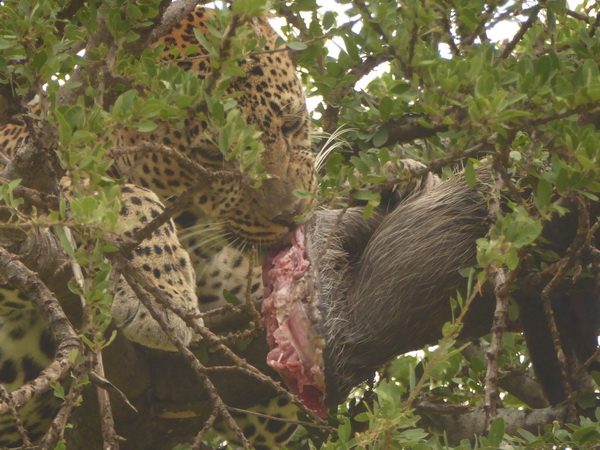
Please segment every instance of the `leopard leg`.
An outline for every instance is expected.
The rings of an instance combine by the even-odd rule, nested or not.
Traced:
[[[195,274],[188,254],[179,243],[173,221],[169,220],[135,248],[127,257],[133,267],[151,279],[154,286],[162,291],[177,306],[191,313],[199,313],[197,297],[195,291]],[[111,310],[115,323],[128,339],[148,347],[171,351],[175,350],[174,344],[139,299],[121,274],[115,284],[115,292]],[[147,189],[131,185],[126,185],[121,188],[123,205],[121,212],[124,222],[123,235],[130,237],[163,211],[164,207],[153,192]],[[159,310],[163,310],[169,326],[179,340],[186,344],[191,341],[193,334],[182,319],[173,312],[164,308],[157,300],[151,299],[153,306]]]

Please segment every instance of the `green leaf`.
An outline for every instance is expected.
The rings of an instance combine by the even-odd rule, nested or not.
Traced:
[[[88,217],[92,217],[95,212],[97,211],[98,207],[98,202],[96,198],[92,197],[85,197],[78,203],[80,208],[83,215]]]
[[[353,166],[363,175],[369,174],[370,168],[366,162],[359,158],[355,156],[352,156],[350,160]]]
[[[382,98],[379,105],[379,112],[381,116],[383,119],[387,119],[389,116],[392,110],[394,105],[394,101],[389,97],[385,96],[387,97]]]
[[[79,356],[79,350],[75,349],[71,350],[70,350],[68,354],[68,359],[71,363],[75,364]]]
[[[505,426],[504,419],[500,418],[495,419],[490,426],[490,430],[488,434],[488,438],[491,445],[499,448],[502,441],[504,437],[505,430]]]
[[[597,425],[587,427],[583,427],[573,433],[573,440],[579,443],[583,444],[588,442],[591,443],[598,443],[600,440],[600,434]]]
[[[143,14],[140,8],[137,6],[133,4],[129,3],[126,8],[126,14],[128,19],[131,20],[138,20],[143,18]]]
[[[476,185],[477,181],[476,174],[474,168],[472,160],[468,160],[464,169],[464,174],[465,180],[467,184],[470,188],[472,188]]]
[[[143,132],[149,132],[154,131],[157,127],[158,126],[155,122],[145,121],[141,121],[136,124],[138,131]]]
[[[237,296],[233,294],[229,291],[225,289],[222,292],[223,298],[229,303],[235,305],[233,306],[238,306],[242,304],[242,302]]]
[[[507,267],[511,270],[515,270],[518,266],[519,262],[519,257],[517,252],[515,248],[511,247],[507,252],[505,256],[505,263]]]
[[[70,241],[67,237],[64,230],[61,226],[56,226],[55,229],[56,234],[57,234],[63,248],[67,254],[70,258],[75,259],[75,254],[73,246],[72,246]]]
[[[496,86],[494,78],[491,74],[485,74],[477,79],[475,86],[475,92],[476,96],[481,97],[485,97],[491,95],[494,91]]]
[[[344,41],[345,47],[348,54],[352,60],[357,61],[355,60],[360,60],[360,54],[357,45],[351,37],[345,34],[341,36]]]
[[[335,25],[335,14],[331,11],[326,11],[323,16],[322,25],[323,23],[323,28],[326,30],[330,29],[331,27]]]
[[[365,201],[375,200],[379,198],[379,194],[377,193],[366,190],[362,190],[352,193],[352,197],[358,200],[367,200]]]
[[[232,8],[234,13],[240,15],[244,16],[248,18],[255,17],[262,15],[267,11],[270,3],[263,0],[244,0],[242,1],[236,1],[232,2]]]
[[[515,248],[519,248],[528,245],[537,239],[540,234],[542,230],[542,226],[541,221],[530,219],[525,224],[521,226],[518,232],[516,237],[512,241],[512,243]]]
[[[44,51],[43,51],[35,55],[32,62],[33,66],[34,67],[39,70],[41,70],[48,60],[48,56],[46,52]]]
[[[287,45],[290,49],[299,51],[304,50],[308,47],[307,46],[305,43],[298,41],[294,41],[292,42],[288,42]]]
[[[372,142],[375,147],[379,147],[383,145],[387,142],[389,134],[388,135],[388,130],[386,126],[381,126],[374,136]]]
[[[600,76],[599,71],[598,64],[590,59],[586,59],[583,64],[582,68],[583,78],[583,82],[584,86],[589,86],[594,83],[597,83]]]
[[[358,422],[367,422],[369,421],[369,417],[368,413],[364,412],[358,414],[353,418]]]
[[[304,42],[296,41],[292,42],[288,42],[287,47],[293,50],[306,50],[307,46]]]
[[[67,146],[71,140],[73,132],[72,128],[68,122],[61,113],[57,109],[53,112],[58,123],[59,139],[63,145]]]
[[[535,205],[538,210],[541,210],[549,204],[552,194],[552,186],[549,182],[544,179],[540,179],[537,187],[535,199]]]
[[[140,35],[139,34],[135,32],[130,30],[127,34],[126,38],[126,42],[129,43],[137,41],[140,37]]]
[[[346,417],[341,417],[342,421],[343,421],[342,425],[339,426],[337,431],[340,442],[345,443],[349,440],[351,432],[351,425],[349,419]]]
[[[50,385],[54,391],[54,396],[55,396],[63,400],[64,400],[65,396],[65,390],[63,386],[62,386],[57,382],[50,382]]]
[[[132,108],[134,102],[138,95],[137,91],[134,89],[130,89],[122,94],[118,97],[115,103],[114,110],[119,111],[126,111]]]

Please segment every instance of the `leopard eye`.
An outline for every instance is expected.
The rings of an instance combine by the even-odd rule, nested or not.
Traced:
[[[288,135],[298,130],[302,126],[304,122],[304,118],[300,116],[290,116],[281,127],[282,132],[286,135]]]

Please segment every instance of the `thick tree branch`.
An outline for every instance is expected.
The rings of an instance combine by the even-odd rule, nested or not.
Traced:
[[[57,344],[57,349],[55,357],[48,367],[36,378],[10,394],[12,403],[19,408],[29,400],[50,389],[50,383],[63,377],[73,366],[70,356],[71,352],[81,352],[83,348],[81,342],[62,309],[53,292],[51,292],[39,278],[37,274],[29,269],[13,254],[0,247],[0,274],[12,285],[21,291],[36,307],[40,312],[45,320]],[[9,405],[3,401],[0,405],[0,414],[9,411]]]
[[[532,409],[546,408],[550,406],[539,384],[534,380],[522,372],[518,371],[512,371],[500,370],[498,382],[498,386],[524,403]]]
[[[421,115],[414,115],[410,114],[399,117],[393,118],[366,131],[371,132],[378,128],[386,126],[388,133],[388,139],[382,146],[391,146],[411,142],[417,139],[425,139],[436,135],[441,132],[447,131],[448,127],[444,125],[442,126],[433,126],[429,127],[423,125],[419,122],[426,118]]]
[[[472,439],[477,435],[483,435],[486,431],[486,416],[483,408],[478,408],[470,412],[463,414],[453,414],[435,415],[435,419],[424,418],[422,423],[431,425],[444,431],[451,445],[457,445],[462,439]],[[505,433],[514,436],[518,435],[518,429],[524,429],[534,434],[538,434],[543,427],[549,423],[556,422],[563,423],[566,407],[559,407],[531,410],[498,409],[496,417],[504,419],[505,425]]]

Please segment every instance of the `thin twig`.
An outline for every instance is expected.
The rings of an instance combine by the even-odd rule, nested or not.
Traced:
[[[260,328],[260,324],[261,316],[256,308],[252,299],[253,270],[257,259],[257,253],[256,246],[252,246],[250,253],[248,257],[248,268],[245,299],[246,311],[250,316],[251,320],[250,326],[253,327]]]
[[[513,38],[506,46],[499,59],[506,59],[510,55],[529,29],[533,26],[534,23],[537,19],[538,14],[541,8],[541,3],[532,8],[528,20],[522,24],[518,32],[514,36]]]
[[[455,38],[451,30],[450,21],[446,12],[442,12],[442,26],[448,37],[448,44],[454,56],[460,56],[461,52],[457,44],[456,43]]]
[[[71,381],[71,386],[69,392],[65,397],[63,405],[53,419],[49,428],[42,439],[39,444],[39,448],[44,449],[54,448],[59,441],[64,442],[64,432],[72,412],[75,407],[79,406],[81,397],[85,384],[83,381],[91,371],[93,366],[91,359],[85,359],[83,363],[78,366],[78,372],[74,380]]]
[[[415,403],[414,406],[416,412],[420,414],[450,415],[466,414],[475,410],[473,406],[468,405],[446,404],[439,404],[433,403],[423,400]]]
[[[492,284],[496,299],[496,304],[491,331],[491,341],[489,346],[486,351],[485,356],[487,366],[484,389],[484,409],[486,413],[486,429],[488,429],[496,417],[498,403],[499,399],[498,384],[498,365],[502,350],[502,337],[506,327],[506,320],[508,311],[509,295],[512,280],[506,274],[503,268],[496,268],[494,271]]]
[[[162,291],[153,289],[153,283],[143,274],[138,272],[123,256],[117,258],[116,264],[123,269],[121,273],[140,301],[144,305],[151,315],[159,324],[196,375],[208,394],[213,410],[226,421],[242,444],[244,448],[250,448],[249,443],[229,412],[225,404],[207,375],[205,368],[196,357],[178,337],[167,322],[164,312],[159,310],[153,306],[153,302],[149,294],[150,292],[154,297],[157,290],[160,294],[156,299],[161,305],[167,309],[171,308],[176,312],[171,303],[166,299],[162,299],[163,295]]]
[[[143,273],[139,273],[131,263],[125,258],[120,256],[117,264],[125,269],[123,273],[127,273],[129,278],[138,282],[151,294],[154,299],[166,309],[170,309],[185,321],[187,325],[209,345],[237,365],[239,371],[246,374],[259,381],[271,387],[279,394],[284,396],[293,403],[305,414],[318,423],[323,423],[312,410],[308,409],[298,398],[282,387],[280,383],[273,380],[248,363],[236,354],[222,342],[221,337],[215,334],[203,325],[200,316],[172,303],[162,290],[153,285]]]
[[[21,438],[23,446],[27,448],[32,445],[28,435],[22,419],[14,403],[12,398],[6,389],[3,384],[0,384],[0,397],[8,406],[10,412],[14,420],[18,433]]]
[[[327,431],[331,433],[337,433],[337,429],[329,425],[318,424],[311,422],[296,420],[292,420],[287,418],[275,416],[254,411],[250,410],[237,408],[229,406],[228,409],[235,412],[252,415],[265,418],[269,420],[284,422],[289,424],[315,428],[322,429]]]
[[[114,418],[109,393],[103,386],[97,386],[97,394],[100,412],[100,418],[104,449],[105,450],[119,450],[119,443],[120,439],[116,432]],[[104,370],[102,354],[101,352],[96,354],[96,363],[94,371],[98,376],[104,378]]]
[[[439,342],[438,348],[425,366],[423,374],[410,394],[406,404],[406,409],[412,409],[418,395],[422,389],[425,383],[429,378],[431,372],[441,357],[449,342],[457,337],[462,327],[466,315],[472,303],[479,294],[483,286],[482,285],[481,281],[477,280],[477,282],[473,289],[471,295],[467,298],[459,315],[453,323],[454,331],[443,337]]]
[[[163,145],[147,142],[143,142],[132,147],[126,147],[112,152],[113,157],[129,153],[152,151],[164,153],[181,161],[185,166],[198,173],[197,179],[188,189],[178,196],[176,200],[169,204],[159,215],[138,231],[131,237],[131,241],[126,245],[121,246],[121,254],[129,254],[136,246],[169,220],[178,212],[187,207],[199,190],[204,188],[207,184],[207,180],[216,179],[244,179],[244,175],[238,172],[222,171],[211,171],[194,161],[186,157],[179,152]]]
[[[580,199],[579,214],[579,225],[576,236],[573,242],[567,250],[566,254],[558,263],[556,271],[553,277],[543,289],[541,293],[542,303],[547,322],[550,329],[553,343],[561,371],[563,388],[565,392],[567,400],[567,412],[569,421],[576,421],[576,411],[569,376],[568,364],[562,346],[550,297],[563,279],[566,272],[572,265],[583,249],[589,230],[589,213],[586,202]]]
[[[491,1],[488,5],[485,11],[478,18],[478,23],[474,31],[468,35],[465,39],[461,39],[461,46],[468,47],[472,45],[476,37],[480,37],[484,32],[486,23],[489,19],[493,17],[495,10],[498,5],[498,1]]]
[[[105,391],[115,394],[124,404],[130,408],[133,412],[138,413],[138,411],[135,407],[129,400],[125,394],[108,380],[96,372],[93,371],[89,373],[90,382],[96,385]]]
[[[588,369],[591,365],[593,363],[600,357],[600,348],[599,346],[596,350],[584,363],[580,365],[574,375],[576,378],[582,375],[582,373]]]
[[[591,21],[591,17],[588,16],[566,8],[565,12],[567,15],[573,18],[578,20],[583,21],[589,24]]]
[[[194,172],[198,175],[210,180],[222,179],[226,180],[235,179],[244,179],[243,175],[238,172],[209,169],[175,149],[159,143],[147,141],[142,141],[132,146],[126,146],[111,150],[106,155],[114,160],[121,156],[137,154],[147,155],[149,153],[158,153],[166,155],[181,163],[182,167],[185,167]]]
[[[218,416],[217,411],[213,410],[207,420],[206,419],[202,428],[197,434],[193,442],[192,447],[193,450],[200,450],[204,448],[204,444],[202,442],[204,435],[211,429],[215,422]]]
[[[600,25],[600,12],[598,12],[596,16],[595,20],[591,27],[590,32],[589,31],[590,38],[593,38],[596,32],[596,31]]]

